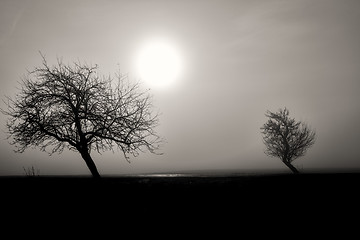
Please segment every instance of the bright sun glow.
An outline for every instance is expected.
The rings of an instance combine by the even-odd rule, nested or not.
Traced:
[[[150,87],[161,88],[168,87],[174,84],[178,78],[181,72],[181,60],[180,55],[176,47],[169,42],[164,40],[154,40],[146,43],[140,50],[137,56],[136,63],[137,71],[140,75],[140,78],[146,82]]]

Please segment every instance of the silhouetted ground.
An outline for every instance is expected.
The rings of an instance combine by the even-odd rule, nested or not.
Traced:
[[[3,217],[12,222],[24,221],[36,223],[40,219],[49,225],[54,219],[65,224],[77,224],[86,221],[96,223],[107,221],[111,222],[110,226],[121,225],[123,221],[137,225],[155,225],[161,228],[164,224],[188,227],[204,223],[233,224],[239,228],[243,221],[255,225],[260,223],[275,225],[280,228],[289,227],[297,228],[301,226],[307,229],[312,226],[319,228],[318,224],[327,223],[326,232],[334,224],[340,224],[346,221],[356,224],[360,211],[359,183],[360,173],[325,173],[323,174],[274,174],[254,176],[214,177],[107,177],[97,180],[87,177],[0,177],[1,200],[3,211]]]

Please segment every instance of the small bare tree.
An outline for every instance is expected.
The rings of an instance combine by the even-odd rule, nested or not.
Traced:
[[[129,154],[136,156],[142,151],[146,149],[153,153],[157,153],[161,140],[154,130],[158,123],[158,115],[152,112],[151,96],[145,91],[140,91],[139,84],[130,84],[126,75],[116,74],[115,78],[98,76],[97,71],[98,67],[85,64],[75,63],[71,65],[65,65],[59,59],[56,65],[50,67],[43,56],[43,66],[33,69],[22,81],[22,86],[15,98],[7,97],[7,110],[0,110],[10,117],[7,122],[8,134],[14,139],[10,143],[15,145],[18,152],[23,152],[27,148],[31,146],[39,147],[50,154],[57,152],[61,153],[66,148],[79,152],[86,163],[93,177],[101,177],[90,154],[92,149],[100,153],[117,147],[124,153],[125,159],[129,162]]]
[[[291,169],[293,173],[300,173],[292,164],[293,161],[299,157],[303,156],[308,148],[312,146],[315,142],[315,131],[311,130],[306,124],[295,120],[289,117],[289,110],[285,108],[275,113],[268,111],[265,115],[269,118],[267,122],[261,128],[263,136],[263,141],[266,147],[265,154],[272,157],[279,157],[285,165]]]

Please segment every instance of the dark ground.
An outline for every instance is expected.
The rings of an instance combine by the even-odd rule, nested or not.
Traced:
[[[214,177],[107,177],[97,180],[87,177],[0,177],[2,217],[9,223],[19,224],[19,222],[43,227],[43,224],[53,226],[53,222],[60,222],[66,226],[78,226],[78,224],[88,223],[95,227],[98,223],[109,223],[109,228],[124,229],[124,224],[129,224],[138,228],[141,234],[141,226],[150,226],[155,229],[171,225],[185,229],[207,223],[207,231],[211,231],[213,226],[221,225],[232,226],[235,231],[240,230],[244,223],[251,226],[274,226],[279,229],[290,228],[297,231],[314,227],[319,229],[320,224],[326,223],[323,231],[331,231],[334,227],[344,223],[350,230],[359,225],[360,201],[359,191],[360,173],[326,173],[322,174],[274,174],[254,176]]]

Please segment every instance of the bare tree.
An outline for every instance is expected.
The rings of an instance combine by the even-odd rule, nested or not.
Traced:
[[[64,148],[79,152],[86,163],[93,177],[101,177],[90,154],[92,149],[100,153],[117,147],[124,153],[125,159],[129,162],[129,154],[135,156],[146,149],[155,154],[162,140],[153,130],[158,124],[158,114],[153,114],[151,98],[147,91],[140,91],[139,84],[130,84],[128,77],[119,73],[114,78],[108,77],[100,77],[97,73],[97,65],[93,66],[77,63],[66,65],[59,60],[56,65],[50,67],[43,56],[43,64],[27,74],[22,80],[22,86],[15,98],[7,97],[7,110],[0,110],[9,117],[7,124],[9,137],[13,139],[10,143],[15,145],[18,152],[22,152],[29,147],[39,147],[50,154],[57,152],[61,153]]]
[[[263,141],[266,147],[265,154],[272,157],[279,157],[285,165],[291,169],[293,173],[300,173],[292,164],[293,161],[299,157],[303,156],[306,152],[308,148],[312,146],[315,142],[315,131],[311,130],[306,124],[295,120],[289,117],[289,110],[285,108],[275,113],[269,111],[264,115],[269,118],[267,122],[261,128],[263,136]]]

